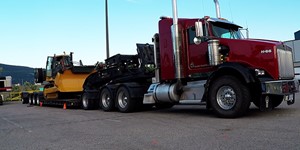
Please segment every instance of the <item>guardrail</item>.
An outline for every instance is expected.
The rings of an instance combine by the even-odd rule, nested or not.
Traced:
[[[3,101],[20,101],[21,99],[21,93],[23,92],[1,92],[0,94],[3,95]],[[38,91],[25,91],[29,93],[37,92]]]

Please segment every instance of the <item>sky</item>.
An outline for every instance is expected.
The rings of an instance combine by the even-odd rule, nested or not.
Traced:
[[[18,65],[44,69],[47,56],[52,56],[58,54],[74,52],[74,61],[82,60],[84,65],[92,65],[98,62],[103,62],[106,58],[105,25],[105,0],[0,0],[0,63],[12,65]],[[268,39],[282,41],[294,40],[294,32],[300,30],[300,18],[297,12],[300,7],[300,1],[286,0],[219,0],[221,13],[221,17],[225,18],[234,23],[249,29],[250,38]],[[110,55],[121,54],[136,54],[136,43],[151,43],[151,39],[154,34],[158,32],[158,21],[161,16],[168,16],[172,17],[172,0],[108,0],[109,22],[109,27]],[[213,0],[177,0],[178,18],[201,18],[204,16],[216,17],[215,6]]]

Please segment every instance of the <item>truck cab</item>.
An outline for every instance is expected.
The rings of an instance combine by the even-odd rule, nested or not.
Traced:
[[[294,78],[293,63],[289,61],[282,62],[285,60],[293,59],[291,49],[282,43],[277,41],[252,39],[244,39],[239,29],[242,27],[223,19],[211,18],[206,16],[202,19],[179,19],[179,24],[181,28],[180,36],[181,36],[182,59],[183,65],[188,65],[183,70],[184,77],[192,76],[195,77],[199,76],[199,73],[205,73],[213,71],[216,66],[225,63],[237,63],[244,66],[251,67],[255,70],[263,72],[274,79],[290,79]],[[172,43],[170,42],[165,42],[172,40],[170,36],[172,34],[170,29],[172,24],[172,19],[162,19],[159,24],[159,35],[160,41],[165,41],[160,43],[160,53],[164,56],[159,59],[167,63],[162,63],[162,79],[174,79],[174,74],[167,72],[174,72],[175,68],[173,67],[169,67],[170,63],[166,62],[168,60],[173,60]],[[195,22],[201,20],[203,36],[197,39],[196,35]],[[213,51],[214,50],[209,51],[212,40],[217,41],[217,50]]]
[[[261,109],[265,109],[277,107],[284,99],[290,104],[294,103],[295,93],[299,91],[299,84],[294,75],[292,49],[281,42],[269,40],[251,39],[244,39],[239,29],[242,27],[221,18],[213,18],[206,16],[203,18],[190,19],[186,18],[178,19],[179,39],[180,61],[176,62],[176,54],[174,51],[172,35],[174,36],[172,28],[173,22],[172,18],[162,18],[159,22],[159,32],[155,45],[160,45],[155,51],[161,56],[158,58],[159,78],[159,83],[166,83],[170,84],[169,88],[171,88],[173,83],[179,80],[184,87],[190,83],[197,81],[203,81],[203,85],[204,89],[192,92],[193,93],[177,92],[168,95],[177,95],[170,99],[170,101],[177,102],[186,98],[199,99],[203,102],[207,102],[209,107],[212,103],[212,98],[217,100],[216,106],[213,106],[218,115],[224,114],[224,109],[231,110],[237,101],[231,101],[228,99],[236,99],[237,93],[227,93],[234,90],[228,86],[220,86],[224,83],[218,83],[218,88],[211,87],[216,82],[226,82],[226,79],[222,80],[223,77],[234,77],[234,79],[241,81],[237,84],[243,84],[247,90],[251,101]],[[203,97],[193,96],[192,95],[198,95],[199,91],[204,91],[202,92]],[[159,85],[153,84],[152,89],[159,88]],[[181,66],[179,70],[175,64],[177,63]],[[224,93],[216,97],[212,94],[218,95],[218,93]],[[178,80],[176,74],[181,74]],[[248,104],[243,107],[249,107],[250,104]]]

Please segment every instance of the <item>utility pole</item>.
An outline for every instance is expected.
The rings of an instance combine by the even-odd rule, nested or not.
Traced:
[[[108,59],[109,57],[109,36],[108,21],[108,0],[105,0],[105,12],[106,26],[106,53]]]

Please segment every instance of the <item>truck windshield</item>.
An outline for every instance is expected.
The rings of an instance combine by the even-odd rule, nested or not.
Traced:
[[[212,23],[212,26],[213,34],[215,37],[231,39],[242,39],[242,37],[241,32],[240,32],[238,27],[234,25],[230,24],[222,23],[213,22],[215,23]]]

